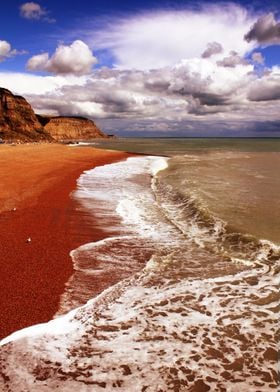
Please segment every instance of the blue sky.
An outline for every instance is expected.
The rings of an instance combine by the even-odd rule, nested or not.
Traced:
[[[232,2],[212,1],[141,1],[85,0],[64,2],[55,0],[27,2],[13,0],[1,5],[0,44],[0,85],[25,96],[39,113],[82,115],[95,119],[106,132],[128,135],[187,135],[191,134],[251,136],[280,135],[280,12],[279,1]]]

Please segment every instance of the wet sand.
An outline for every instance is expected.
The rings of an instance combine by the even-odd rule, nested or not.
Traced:
[[[94,227],[94,222],[88,222],[87,217],[77,207],[77,202],[69,196],[75,188],[77,179],[84,170],[90,169],[96,166],[114,162],[126,158],[128,154],[120,152],[100,150],[89,148],[77,148],[60,145],[41,144],[43,145],[0,146],[0,274],[1,278],[0,289],[0,339],[17,330],[38,323],[49,321],[58,309],[59,299],[64,289],[64,285],[73,272],[72,263],[69,252],[84,243],[106,237],[101,230]],[[31,238],[31,242],[27,242],[27,238]],[[111,284],[107,282],[106,286]]]

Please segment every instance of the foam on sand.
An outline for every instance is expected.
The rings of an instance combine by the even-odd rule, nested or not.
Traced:
[[[246,391],[250,390],[271,391],[277,388],[277,375],[276,370],[277,348],[273,338],[278,321],[275,309],[279,300],[279,294],[268,286],[269,280],[258,276],[259,282],[252,283],[252,273],[248,271],[232,276],[190,281],[186,280],[174,283],[166,281],[160,285],[154,284],[153,267],[149,273],[139,274],[132,279],[120,283],[69,316],[60,318],[76,327],[57,336],[52,330],[52,322],[46,325],[45,331],[39,335],[32,336],[32,329],[23,331],[12,344],[4,346],[2,355],[7,361],[4,367],[5,377],[11,380],[8,384],[15,391],[50,391],[57,388],[62,391],[72,391],[78,388],[83,391],[92,391],[93,385],[95,391],[118,389],[124,391],[139,390],[156,391],[215,390]],[[267,301],[270,305],[264,310],[260,305]]]

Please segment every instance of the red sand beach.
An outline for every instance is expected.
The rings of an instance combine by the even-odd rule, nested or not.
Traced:
[[[77,179],[84,170],[123,159],[129,155],[121,152],[98,150],[91,148],[75,148],[67,146],[42,144],[43,145],[0,146],[0,274],[1,278],[0,291],[0,339],[17,330],[34,324],[49,321],[57,310],[60,296],[63,292],[65,283],[73,272],[72,264],[69,252],[84,243],[100,239],[104,237],[103,233],[95,228],[86,224],[85,218],[75,210],[76,202],[68,196],[75,188]],[[31,242],[27,242],[27,238],[31,238]]]

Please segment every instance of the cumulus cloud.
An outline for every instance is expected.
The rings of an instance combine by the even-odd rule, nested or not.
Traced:
[[[253,48],[253,44],[244,40],[244,36],[252,24],[254,20],[246,10],[240,6],[230,4],[221,6],[204,6],[197,10],[167,11],[157,11],[124,18],[111,18],[109,23],[104,22],[99,30],[87,28],[83,32],[92,43],[96,49],[109,50],[115,61],[115,66],[122,69],[153,69],[174,65],[183,59],[190,59],[196,57],[200,57],[209,43],[209,36],[213,43],[220,43],[212,45],[206,54],[206,58],[213,51],[220,51],[220,44],[224,49],[225,54],[233,50],[242,56]],[[163,37],[163,32],[167,32]]]
[[[97,63],[97,60],[88,46],[84,42],[80,40],[75,40],[72,44],[68,46],[63,44],[59,45],[54,54],[50,57],[48,53],[44,53],[31,57],[27,63],[27,69],[31,71],[45,71],[56,74],[65,74],[84,75],[90,73],[93,65]]]
[[[257,80],[251,84],[248,93],[248,100],[258,102],[263,101],[273,101],[280,100],[280,70],[276,70],[270,73],[262,78]]]
[[[252,55],[252,61],[257,64],[262,64],[260,65],[264,64],[265,60],[261,52],[254,52]]]
[[[20,6],[20,14],[23,18],[31,20],[42,20],[50,23],[54,23],[56,19],[49,17],[49,11],[42,7],[37,3],[33,2],[26,2]]]
[[[6,41],[0,41],[0,61],[2,61],[8,57],[10,56],[11,52],[11,45]]]
[[[212,56],[213,55],[218,54],[223,52],[223,48],[221,44],[217,42],[212,42],[207,44],[207,48],[202,54],[202,58],[208,58]]]
[[[24,54],[27,52],[25,51],[19,51],[15,49],[12,49],[11,44],[8,42],[4,40],[0,40],[0,63],[8,58],[15,56],[15,55]]]
[[[247,65],[248,63],[248,61],[241,57],[237,52],[233,51],[231,51],[229,56],[226,57],[219,61],[217,61],[217,63],[219,66],[228,67],[235,67],[238,65]]]
[[[166,67],[161,69],[146,71],[133,70],[101,69],[90,75],[82,86],[70,86],[65,85],[58,89],[45,95],[30,97],[37,110],[47,109],[62,114],[79,114],[104,119],[115,118],[130,119],[134,121],[138,118],[157,121],[193,119],[203,116],[214,115],[218,116],[230,113],[233,106],[246,98],[243,88],[252,77],[253,66],[249,64],[233,68],[220,67],[208,59],[194,59],[183,61],[173,67]]]
[[[42,52],[30,58],[27,64],[27,70],[48,72],[53,75],[22,73],[0,73],[0,85],[26,97],[38,113],[60,115],[83,115],[97,120],[107,132],[114,133],[117,128],[127,134],[145,132],[149,135],[164,132],[179,136],[182,130],[194,136],[209,132],[235,132],[237,127],[242,134],[242,130],[254,129],[254,123],[264,124],[275,132],[277,123],[279,127],[280,93],[280,68],[267,69],[262,66],[264,62],[261,52],[255,51],[257,41],[266,44],[277,37],[278,24],[272,14],[258,20],[242,6],[228,3],[221,5],[204,5],[195,9],[157,11],[99,20],[98,27],[86,26],[86,21],[79,32],[73,30],[72,37],[81,36],[83,40],[66,39],[69,44],[60,44],[53,53]],[[21,7],[21,15],[27,19],[44,20],[49,17],[48,11],[36,3],[30,2]],[[114,63],[113,67],[92,69],[97,60],[90,48],[85,42],[99,50],[100,55],[108,56]],[[7,41],[0,41],[0,61],[17,53]],[[251,60],[245,60],[250,52]],[[167,31],[164,38],[162,34]]]
[[[273,13],[269,13],[263,16],[258,19],[250,29],[248,33],[244,37],[247,42],[256,41],[261,44],[280,44],[280,22],[277,22],[275,18]]]
[[[178,135],[178,130],[183,129],[195,135],[199,128],[202,131],[219,129],[232,131],[235,125],[240,129],[245,129],[245,124],[263,123],[268,120],[274,124],[279,118],[280,103],[279,99],[280,69],[276,67],[263,75],[254,74],[254,65],[250,63],[241,63],[234,67],[220,65],[210,58],[185,59],[174,66],[151,70],[127,70],[103,68],[97,69],[90,74],[82,76],[67,75],[44,76],[26,75],[22,74],[13,80],[11,75],[6,75],[6,87],[16,86],[14,91],[24,94],[32,104],[37,112],[61,115],[82,115],[96,119],[103,126],[105,131],[113,133],[117,126],[123,130],[139,132],[173,132]],[[40,66],[50,59],[43,55],[36,61]],[[2,76],[0,72],[0,84],[3,85]]]
[[[40,70],[44,70],[49,60],[49,54],[47,53],[41,53],[43,54],[36,55],[32,57],[28,60],[27,67],[30,70],[35,70],[33,71]]]

